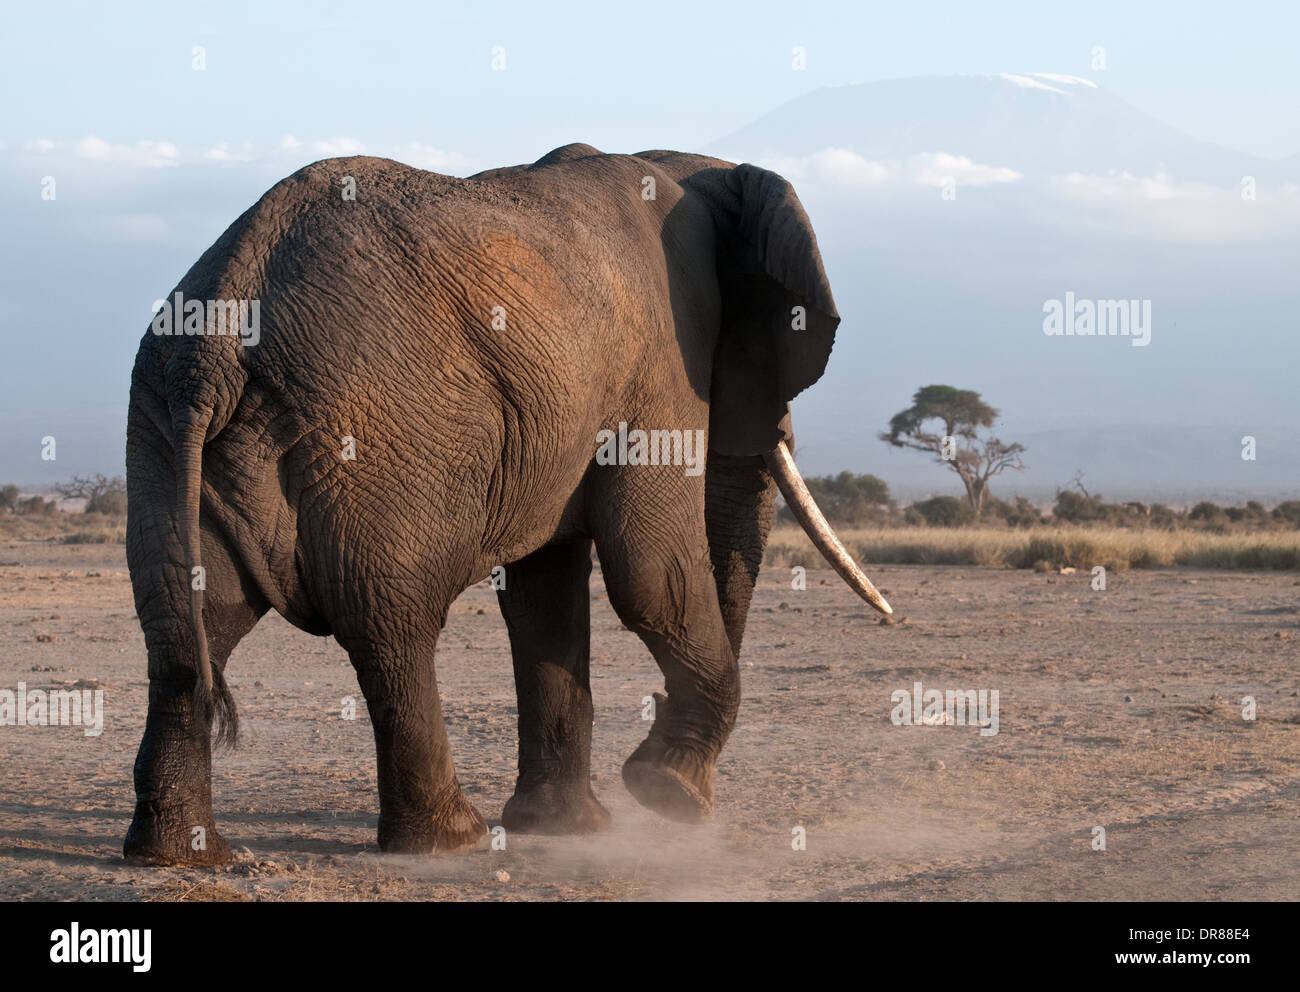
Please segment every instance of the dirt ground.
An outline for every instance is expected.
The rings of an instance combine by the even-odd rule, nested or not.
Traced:
[[[1106,591],[1092,591],[1088,577],[964,567],[893,566],[868,569],[904,621],[885,627],[829,572],[810,571],[806,590],[793,590],[788,568],[763,571],[741,658],[745,694],[737,727],[717,769],[715,823],[698,828],[666,822],[638,806],[622,787],[619,765],[645,734],[641,699],[663,685],[649,653],[613,616],[598,578],[593,580],[594,789],[616,819],[612,832],[593,837],[506,836],[505,849],[423,857],[383,857],[376,850],[377,795],[371,730],[362,701],[355,720],[342,719],[343,698],[360,696],[346,656],[332,639],[312,638],[272,614],[239,646],[227,671],[243,718],[243,742],[215,759],[215,819],[241,860],[220,870],[149,870],[124,864],[119,853],[133,805],[131,770],[147,707],[145,663],[122,546],[0,545],[0,689],[87,686],[104,690],[104,732],[87,737],[81,727],[0,727],[0,900],[92,900],[575,900],[1300,899],[1300,579],[1295,572],[1140,571],[1109,575]],[[439,647],[439,675],[458,774],[470,799],[495,826],[515,780],[515,703],[506,635],[491,589],[479,585],[456,601]],[[942,690],[999,690],[999,733],[983,737],[976,726],[895,726],[891,693],[916,683]],[[1257,700],[1257,719],[1242,719],[1243,696]]]

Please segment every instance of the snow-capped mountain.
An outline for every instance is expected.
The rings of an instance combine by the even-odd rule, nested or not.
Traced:
[[[1119,171],[1142,176],[1166,174],[1176,179],[1228,185],[1247,175],[1300,180],[1300,155],[1279,163],[1261,159],[1195,139],[1137,109],[1091,80],[1064,74],[1026,72],[899,79],[819,89],[791,101],[711,145],[709,152],[754,161],[766,157],[807,155],[829,147],[850,150],[869,160],[900,160],[917,154],[944,152],[1032,176]]]

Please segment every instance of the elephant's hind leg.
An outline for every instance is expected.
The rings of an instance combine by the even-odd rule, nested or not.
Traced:
[[[390,629],[381,634],[372,629],[363,633],[335,630],[337,639],[348,652],[367,702],[376,743],[380,806],[378,842],[382,851],[393,853],[449,852],[473,847],[487,832],[487,824],[463,793],[455,775],[437,687],[434,660],[438,625],[431,624],[428,631],[413,629],[399,636]]]
[[[497,593],[511,642],[519,716],[519,772],[515,792],[504,808],[503,823],[508,830],[548,834],[583,833],[606,829],[611,819],[590,788],[590,756],[593,708],[589,679],[591,540],[587,539],[543,548],[506,568],[504,588]]]
[[[196,672],[187,596],[190,578],[181,564],[161,550],[171,538],[168,520],[156,517],[144,525],[159,537],[156,545],[133,547],[132,580],[148,653],[149,686],[146,725],[134,767],[136,806],[124,843],[124,857],[139,864],[204,866],[229,862],[232,857],[229,846],[216,830],[213,817],[211,783],[211,712],[203,713],[194,698]],[[224,547],[204,531],[202,549],[206,572],[203,618],[218,691],[224,691],[224,670],[231,651],[268,608],[250,584],[241,583],[237,567]]]

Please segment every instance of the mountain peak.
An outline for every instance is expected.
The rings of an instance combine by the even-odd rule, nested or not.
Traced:
[[[1081,86],[1093,89],[1098,89],[1096,82],[1077,76],[1049,73],[996,73],[996,77],[1005,80],[1023,88],[1040,89],[1068,96],[1073,95],[1072,90],[1059,88],[1060,86],[1075,87]]]

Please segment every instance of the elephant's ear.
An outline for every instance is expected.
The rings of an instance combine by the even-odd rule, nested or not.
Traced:
[[[839,320],[810,221],[789,183],[777,174],[745,163],[725,173],[726,189],[719,202],[718,272],[722,307],[719,340],[714,362],[711,395],[710,446],[723,454],[752,455],[772,450],[789,429],[782,424],[791,399],[819,379],[829,357]]]

